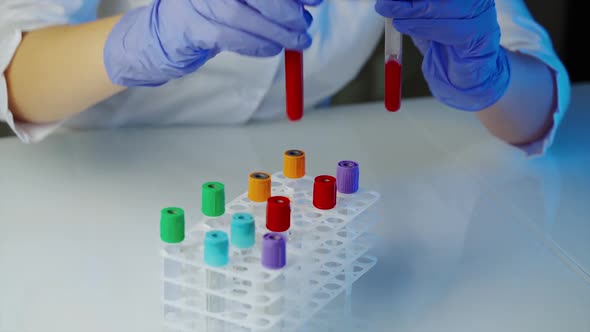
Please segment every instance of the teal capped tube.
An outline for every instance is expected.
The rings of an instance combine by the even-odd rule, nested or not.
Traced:
[[[205,234],[204,247],[204,259],[206,264],[213,267],[221,267],[227,265],[229,261],[229,242],[228,237],[226,233],[222,231],[214,230],[215,231],[210,231]]]
[[[247,213],[237,213],[233,215],[231,225],[231,245],[237,248],[244,249],[252,247],[255,243],[255,225],[254,218],[251,214]]]

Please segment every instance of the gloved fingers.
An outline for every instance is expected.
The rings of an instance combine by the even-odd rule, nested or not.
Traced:
[[[296,30],[306,30],[309,26],[310,22],[308,22],[309,17],[306,17],[305,11],[302,5],[294,0],[282,0],[278,1],[260,0],[242,0],[248,5],[256,10],[265,17],[271,21],[289,29]]]
[[[431,41],[429,40],[412,37],[411,38],[414,44],[423,56],[424,56],[430,47],[431,43]]]
[[[311,46],[311,36],[305,31],[295,31],[284,27],[271,21],[248,5],[242,2],[235,0],[215,0],[216,5],[200,0],[191,0],[194,10],[209,20],[222,25],[237,29],[273,42],[280,45],[285,48],[301,50]],[[202,35],[202,32],[195,31],[195,36]]]
[[[295,0],[298,2],[302,4],[302,5],[309,6],[319,6],[322,2],[323,4],[323,0]]]
[[[283,49],[280,45],[273,42],[248,33],[240,30],[233,29],[229,27],[218,24],[216,28],[217,30],[217,35],[215,44],[215,48],[221,51],[231,51],[246,56],[267,57],[274,56],[280,53]]]
[[[393,20],[394,27],[400,32],[415,38],[435,41],[445,45],[465,45],[482,38],[498,29],[498,25],[495,11],[493,7],[476,17],[468,19],[403,19]]]
[[[375,10],[382,16],[397,19],[424,18],[426,13],[432,6],[431,1],[419,0],[377,0],[374,6]]]
[[[500,50],[497,55],[479,58],[472,62],[463,63],[459,65],[455,64],[453,69],[449,69],[449,64],[455,61],[450,59],[455,56],[450,49],[434,42],[424,58],[422,70],[434,97],[443,103],[455,108],[467,111],[476,111],[488,107],[497,101],[504,93],[509,84],[511,75],[509,62],[504,51]]]

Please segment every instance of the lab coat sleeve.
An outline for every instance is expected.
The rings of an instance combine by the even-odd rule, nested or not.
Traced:
[[[502,34],[501,45],[508,50],[529,55],[536,58],[544,63],[551,69],[556,87],[556,102],[552,113],[553,123],[551,128],[543,137],[536,141],[528,144],[518,146],[530,156],[543,155],[552,144],[560,123],[570,103],[571,85],[567,71],[555,51],[550,38],[545,29],[535,21],[525,4],[523,0],[496,0],[498,19]]]
[[[8,107],[8,95],[6,78],[4,74],[16,51],[21,41],[22,33],[49,26],[68,23],[72,14],[76,13],[82,6],[82,0],[0,0],[0,7],[0,121],[6,122],[20,140],[25,143],[32,143],[40,141],[60,126],[61,121],[44,124],[31,124],[16,120]]]

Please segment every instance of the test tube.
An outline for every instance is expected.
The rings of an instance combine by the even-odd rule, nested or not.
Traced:
[[[250,212],[255,216],[263,216],[265,212],[267,200],[271,195],[271,189],[272,183],[271,174],[265,172],[257,171],[249,174],[248,185],[248,199],[252,202],[251,205]]]
[[[304,176],[305,176],[306,166],[305,152],[301,150],[295,149],[291,149],[284,152],[283,157],[283,175],[288,179],[286,185],[290,188],[295,191],[302,189]]]
[[[227,234],[222,231],[214,230],[206,233],[204,243],[204,259],[206,264],[211,267],[216,268],[222,267],[227,265],[229,261],[229,242]],[[217,290],[224,288],[225,279],[224,275],[211,269],[206,269],[206,285],[208,289]],[[210,294],[205,297],[206,303],[206,309],[208,312],[220,314],[224,311],[224,299]],[[206,331],[218,331],[223,328],[223,324],[219,321],[213,318],[208,317],[206,320]]]
[[[270,232],[265,234],[264,235],[262,241],[261,263],[264,268],[274,270],[279,270],[284,268],[287,263],[286,242],[287,240],[284,235],[279,233]],[[265,286],[265,290],[277,292],[285,289],[285,276],[282,274]],[[284,302],[285,298],[281,297],[280,299],[270,305],[265,309],[265,313],[272,315],[279,315],[284,309]]]
[[[351,160],[343,160],[338,162],[337,167],[337,173],[336,177],[337,181],[337,188],[338,192],[345,194],[352,194],[356,193],[359,189],[359,163],[355,161]]]
[[[285,50],[284,60],[285,58],[285,74],[286,96],[286,111],[288,119],[292,121],[296,121],[301,119],[303,115],[303,52],[296,50]]]
[[[291,203],[289,198],[284,196],[273,196],[268,198],[266,212],[266,228],[271,232],[279,233],[284,235],[287,239],[291,236],[289,231],[291,224]]]
[[[393,28],[393,19],[385,19],[385,60],[384,101],[386,109],[391,112],[395,112],[399,110],[401,105],[401,83],[402,61],[402,34]]]
[[[231,241],[232,246],[237,249],[240,256],[247,256],[252,253],[252,249],[255,244],[255,224],[253,215],[249,213],[237,213],[233,215],[231,225],[230,227]]]
[[[176,256],[181,255],[183,251],[183,242],[185,238],[185,215],[183,209],[176,207],[167,207],[161,210],[160,217],[160,238],[165,244],[164,250],[169,254]],[[182,264],[178,261],[170,259],[164,259],[163,273],[166,278],[178,279],[182,277]],[[163,291],[165,300],[179,300],[182,296],[182,289],[178,284],[165,282]],[[175,315],[179,313],[175,310],[172,312],[165,313],[165,315]]]
[[[314,178],[313,195],[313,205],[317,208],[323,210],[328,210],[333,209],[336,205],[337,199],[337,195],[336,178],[332,176],[328,175],[321,175]]]

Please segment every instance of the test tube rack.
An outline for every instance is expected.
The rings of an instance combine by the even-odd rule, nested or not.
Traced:
[[[261,265],[261,238],[270,231],[265,226],[265,204],[254,202],[244,193],[226,204],[224,214],[217,217],[198,216],[193,220],[187,218],[186,238],[179,244],[165,244],[161,251],[163,267],[163,321],[166,331],[190,332],[203,331],[296,331],[312,324],[319,324],[313,317],[337,298],[348,301],[354,283],[377,263],[377,258],[367,254],[376,237],[370,231],[379,219],[369,209],[380,197],[379,192],[361,189],[348,195],[338,192],[334,208],[327,210],[316,208],[312,203],[314,178],[307,175],[295,180],[285,177],[284,172],[277,172],[272,175],[272,195],[288,197],[291,202],[291,226],[287,232],[282,233],[286,238],[286,265],[280,269],[269,269]],[[206,233],[212,230],[219,230],[230,234],[230,225],[233,213],[250,213],[255,219],[256,244],[250,249],[244,250],[229,247],[229,263],[221,267],[215,267],[205,264],[203,239]],[[210,282],[210,274],[217,276],[215,284]],[[216,305],[215,311],[208,305],[214,301]]]

